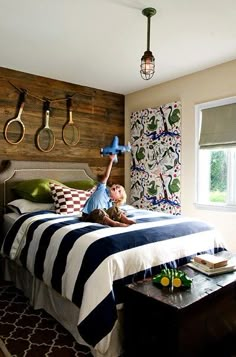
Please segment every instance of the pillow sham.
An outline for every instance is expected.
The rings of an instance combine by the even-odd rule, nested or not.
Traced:
[[[61,214],[76,214],[82,211],[83,206],[84,208],[85,203],[92,193],[92,191],[90,191],[78,190],[61,185],[54,183],[49,183],[53,200],[54,200],[54,204],[56,212],[56,213]]]
[[[12,187],[13,192],[20,198],[22,198],[33,202],[44,203],[48,203],[53,202],[52,196],[51,195],[51,191],[49,186],[49,182],[53,182],[62,185],[61,183],[55,180],[54,180],[46,178],[42,179],[34,179],[22,181],[18,182],[15,186]]]
[[[22,214],[30,212],[45,210],[55,210],[54,205],[53,203],[40,203],[34,202],[24,199],[17,199],[13,201],[12,201],[7,204],[7,207],[12,211],[16,213]]]
[[[82,190],[88,190],[92,188],[97,185],[97,182],[95,180],[91,179],[86,179],[88,180],[79,180],[64,182],[62,183],[65,185],[72,188]]]

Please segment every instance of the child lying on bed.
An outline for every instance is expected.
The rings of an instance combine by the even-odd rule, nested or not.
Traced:
[[[83,209],[83,215],[81,220],[91,222],[98,223],[114,227],[126,227],[137,222],[126,217],[119,207],[126,202],[126,193],[124,187],[118,184],[114,184],[110,187],[107,186],[107,182],[111,171],[115,155],[109,155],[109,163],[105,172],[104,176],[98,184],[96,189],[87,201]]]

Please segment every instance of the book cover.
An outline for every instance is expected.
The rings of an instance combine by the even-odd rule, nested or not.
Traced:
[[[213,269],[223,267],[227,265],[228,261],[225,257],[218,256],[210,254],[202,254],[194,257],[194,262],[196,262],[203,265]]]

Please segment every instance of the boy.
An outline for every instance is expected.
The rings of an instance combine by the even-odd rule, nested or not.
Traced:
[[[107,185],[107,182],[110,175],[115,155],[110,155],[108,165],[104,175],[100,182],[99,182],[95,191],[90,197],[87,201],[83,209],[83,216],[81,220],[91,222],[98,223],[114,227],[126,227],[137,222],[127,218],[123,212],[118,207],[126,202],[126,193],[124,187],[120,185],[114,184],[109,188]]]

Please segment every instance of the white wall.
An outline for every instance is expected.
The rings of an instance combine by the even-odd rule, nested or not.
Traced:
[[[195,194],[195,126],[194,105],[197,104],[236,95],[236,60],[218,66],[170,81],[161,84],[147,89],[130,94],[125,97],[125,141],[130,140],[130,114],[135,111],[168,103],[173,101],[180,100],[182,104],[182,166],[181,191],[182,213],[185,215],[198,217],[213,224],[223,236],[227,243],[229,248],[236,253],[236,213],[202,210],[195,208],[194,204]],[[130,155],[125,155],[125,185],[128,195],[130,191]],[[158,68],[155,76],[158,76]]]

